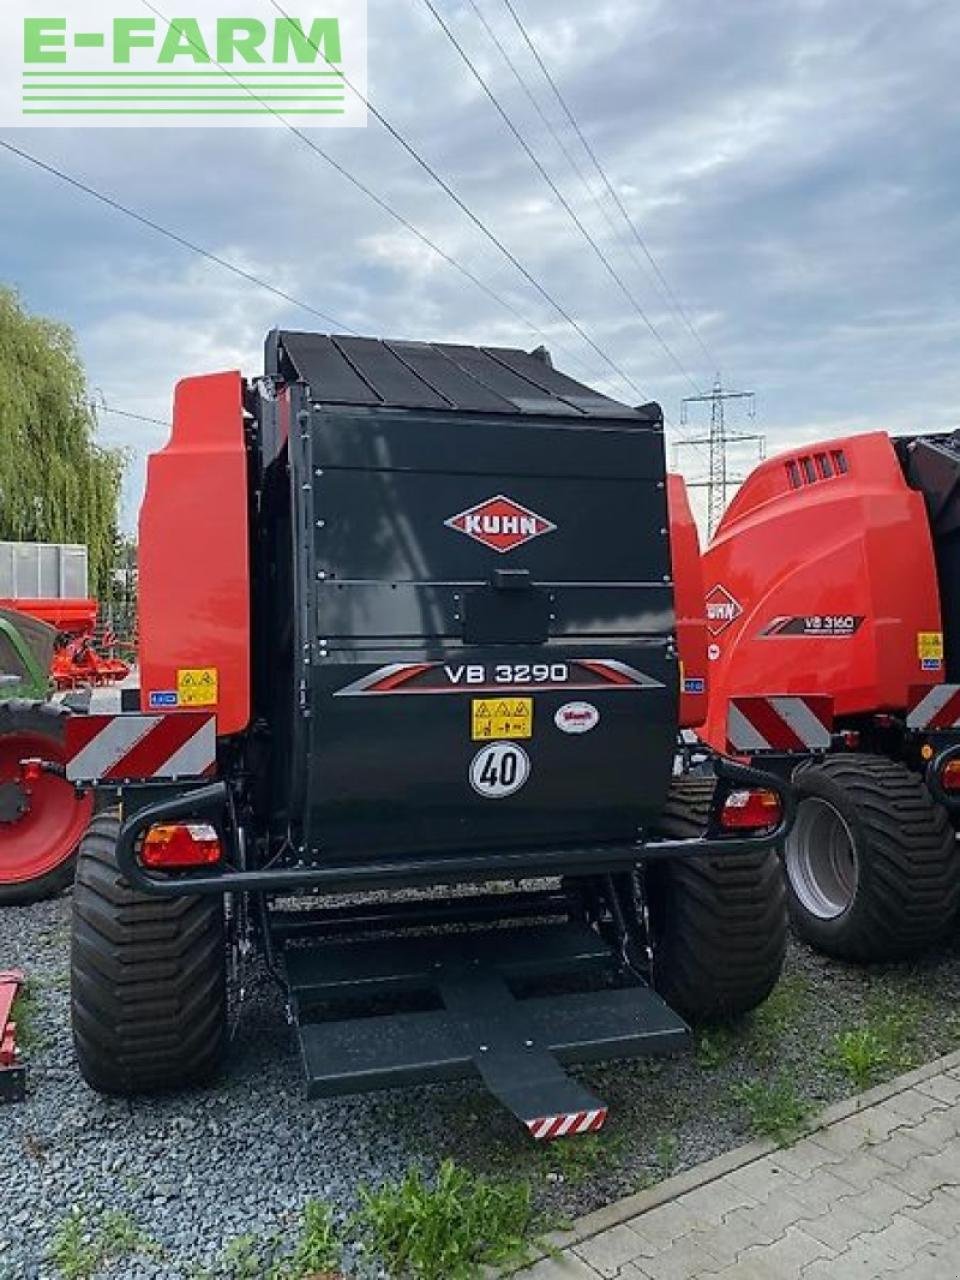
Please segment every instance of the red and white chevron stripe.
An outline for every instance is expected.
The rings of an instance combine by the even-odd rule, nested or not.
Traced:
[[[914,687],[911,691],[910,704],[912,708],[907,715],[907,728],[914,730],[926,731],[960,729],[960,685],[952,684],[943,684],[933,687]]]
[[[199,712],[162,715],[80,715],[71,717],[66,721],[67,777],[71,782],[86,783],[205,778],[213,775],[216,767],[216,717]]]
[[[538,1141],[548,1141],[562,1137],[599,1131],[603,1127],[609,1111],[605,1108],[544,1117],[525,1122],[533,1138]]]
[[[833,701],[829,696],[805,696],[736,697],[730,699],[727,732],[729,749],[738,755],[765,751],[803,752],[829,749],[831,742],[833,719]]]

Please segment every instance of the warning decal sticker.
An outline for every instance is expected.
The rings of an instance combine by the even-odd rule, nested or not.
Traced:
[[[918,656],[921,662],[931,661],[936,662],[942,662],[944,655],[943,633],[939,632],[920,632],[917,637],[918,649]]]
[[[216,706],[218,702],[218,668],[206,668],[204,669],[180,669],[177,674],[177,693],[180,707],[205,707]]]
[[[474,740],[514,740],[531,738],[533,733],[533,698],[492,698],[472,701],[472,736]]]

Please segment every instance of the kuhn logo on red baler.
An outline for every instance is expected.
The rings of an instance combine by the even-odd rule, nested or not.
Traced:
[[[445,521],[445,525],[500,553],[507,553],[536,538],[555,530],[558,526],[502,494],[483,502]]]
[[[708,629],[712,636],[718,636],[738,619],[743,613],[742,605],[722,586],[718,584],[706,594],[706,605]]]

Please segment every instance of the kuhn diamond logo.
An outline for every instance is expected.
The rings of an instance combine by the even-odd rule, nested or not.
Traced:
[[[538,537],[553,531],[558,526],[502,494],[483,502],[445,521],[445,525],[500,553],[510,552]]]
[[[739,602],[722,586],[718,584],[706,594],[706,605],[708,628],[711,635],[718,636],[738,619],[743,614],[743,609]]]

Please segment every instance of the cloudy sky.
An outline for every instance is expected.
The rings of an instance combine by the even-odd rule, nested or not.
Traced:
[[[316,130],[316,143],[509,303],[511,313],[444,263],[287,130],[21,130],[4,137],[362,333],[534,347],[546,333],[559,366],[632,403],[638,387],[678,421],[680,399],[722,372],[725,383],[757,390],[758,424],[774,449],[823,435],[870,429],[945,428],[960,424],[960,6],[949,0],[515,0],[515,6],[706,351],[659,288],[609,197],[603,210],[585,189],[485,31],[470,0],[434,1],[672,354],[671,358],[606,270],[466,68],[422,0],[369,0],[370,98],[630,379],[628,387],[497,252],[374,120],[366,130]],[[174,381],[187,374],[236,367],[259,372],[263,336],[272,326],[326,327],[315,317],[157,237],[8,154],[0,153],[0,279],[16,285],[28,306],[74,326],[92,383],[115,406],[165,420]],[[501,0],[474,0],[599,195],[600,183]],[[163,442],[162,428],[104,415],[102,437],[132,449],[126,519],[135,516],[145,452]]]

